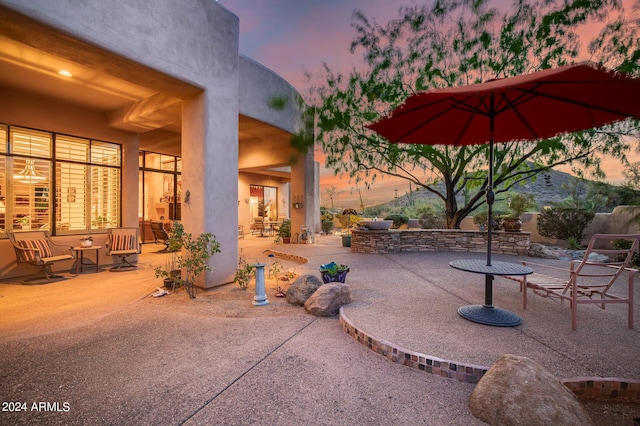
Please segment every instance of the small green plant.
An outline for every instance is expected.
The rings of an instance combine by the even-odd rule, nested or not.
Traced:
[[[249,264],[244,264],[239,266],[235,273],[234,282],[238,283],[240,287],[243,291],[247,290],[249,283],[254,275],[255,267]]]
[[[271,275],[275,278],[276,282],[276,296],[279,297],[283,297],[286,295],[283,289],[280,287],[279,282],[279,275],[282,269],[282,266],[280,262],[276,260],[272,264],[269,271]]]
[[[203,233],[194,238],[191,233],[186,233],[183,226],[180,222],[174,221],[169,241],[169,260],[164,269],[159,267],[155,269],[156,277],[172,278],[174,281],[174,287],[183,285],[190,298],[195,298],[195,282],[202,273],[213,271],[212,267],[208,263],[209,259],[216,253],[220,253],[220,244],[212,233]],[[183,271],[184,269],[185,274],[175,274],[175,270]]]
[[[91,223],[93,224],[92,225],[98,228],[105,228],[109,223],[110,225],[110,219],[106,216],[101,216],[99,215],[95,217],[95,218]]]
[[[632,247],[633,241],[624,239],[614,239],[612,243],[613,248],[619,250],[628,250]],[[631,266],[635,268],[640,267],[640,254],[636,251],[632,257]],[[616,262],[624,262],[626,255],[621,253],[617,255]]]
[[[278,230],[278,236],[282,238],[290,238],[291,236],[291,223],[290,219],[284,219]]]
[[[569,237],[567,240],[567,248],[570,250],[580,250],[581,248],[580,242],[575,238],[573,237]]]
[[[30,216],[28,214],[27,216],[23,216],[17,219],[16,221],[20,226],[24,228],[28,228],[30,226],[31,220]]]
[[[534,206],[533,195],[529,194],[518,194],[520,193],[514,195],[508,199],[508,207],[511,211],[511,214],[507,217],[510,218],[517,219],[530,208]]]

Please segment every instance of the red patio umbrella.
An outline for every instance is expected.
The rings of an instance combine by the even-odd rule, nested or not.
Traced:
[[[591,62],[576,64],[488,82],[455,88],[438,89],[411,96],[389,116],[367,126],[393,143],[460,145],[489,143],[489,175],[487,192],[488,218],[492,217],[494,142],[543,139],[566,133],[598,127],[631,117],[640,118],[640,79],[610,70]],[[491,227],[488,227],[487,266],[491,266]]]

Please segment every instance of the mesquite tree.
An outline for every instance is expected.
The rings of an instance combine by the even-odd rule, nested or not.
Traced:
[[[637,11],[626,11],[618,0],[518,0],[507,10],[499,10],[488,0],[438,0],[433,4],[400,8],[398,19],[381,26],[357,10],[351,20],[357,34],[351,45],[351,53],[365,59],[347,75],[333,71],[330,66],[325,64],[322,84],[311,91],[318,131],[317,138],[327,156],[326,165],[337,174],[345,174],[369,187],[380,175],[400,177],[434,194],[444,202],[448,228],[458,228],[462,219],[482,205],[487,184],[488,150],[486,145],[456,147],[421,145],[393,144],[364,127],[390,112],[412,94],[434,88],[461,86],[568,64],[590,52],[591,59],[632,74],[640,73],[640,48]],[[555,166],[571,164],[575,173],[603,177],[599,154],[607,154],[624,161],[632,139],[640,135],[637,121],[628,120],[611,126],[538,141],[495,144],[495,190],[498,197],[519,183]],[[599,32],[586,44],[582,44],[577,32],[587,25],[597,25]]]

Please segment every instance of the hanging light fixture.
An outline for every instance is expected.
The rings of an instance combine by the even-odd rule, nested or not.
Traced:
[[[39,183],[47,180],[47,178],[38,172],[35,166],[35,161],[27,158],[25,168],[17,174],[14,174],[13,179],[21,181],[25,183]]]

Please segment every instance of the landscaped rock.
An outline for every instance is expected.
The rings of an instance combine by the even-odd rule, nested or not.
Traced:
[[[592,425],[591,420],[575,395],[555,377],[536,362],[528,358],[514,355],[503,355],[480,380],[471,394],[469,405],[472,413],[478,418],[492,425]]]
[[[567,254],[565,250],[557,248],[552,247],[548,247],[542,244],[538,243],[531,243],[529,247],[528,254],[529,257],[556,259],[567,258]]]
[[[314,275],[308,274],[299,276],[289,287],[286,294],[286,298],[289,303],[300,306],[303,306],[305,303],[318,288],[323,285],[322,281]]]
[[[345,284],[338,283],[334,284],[326,284],[319,287],[316,291],[304,304],[305,310],[312,315],[321,316],[330,316],[337,315],[341,306],[349,303],[353,300],[352,297],[350,287]]]

